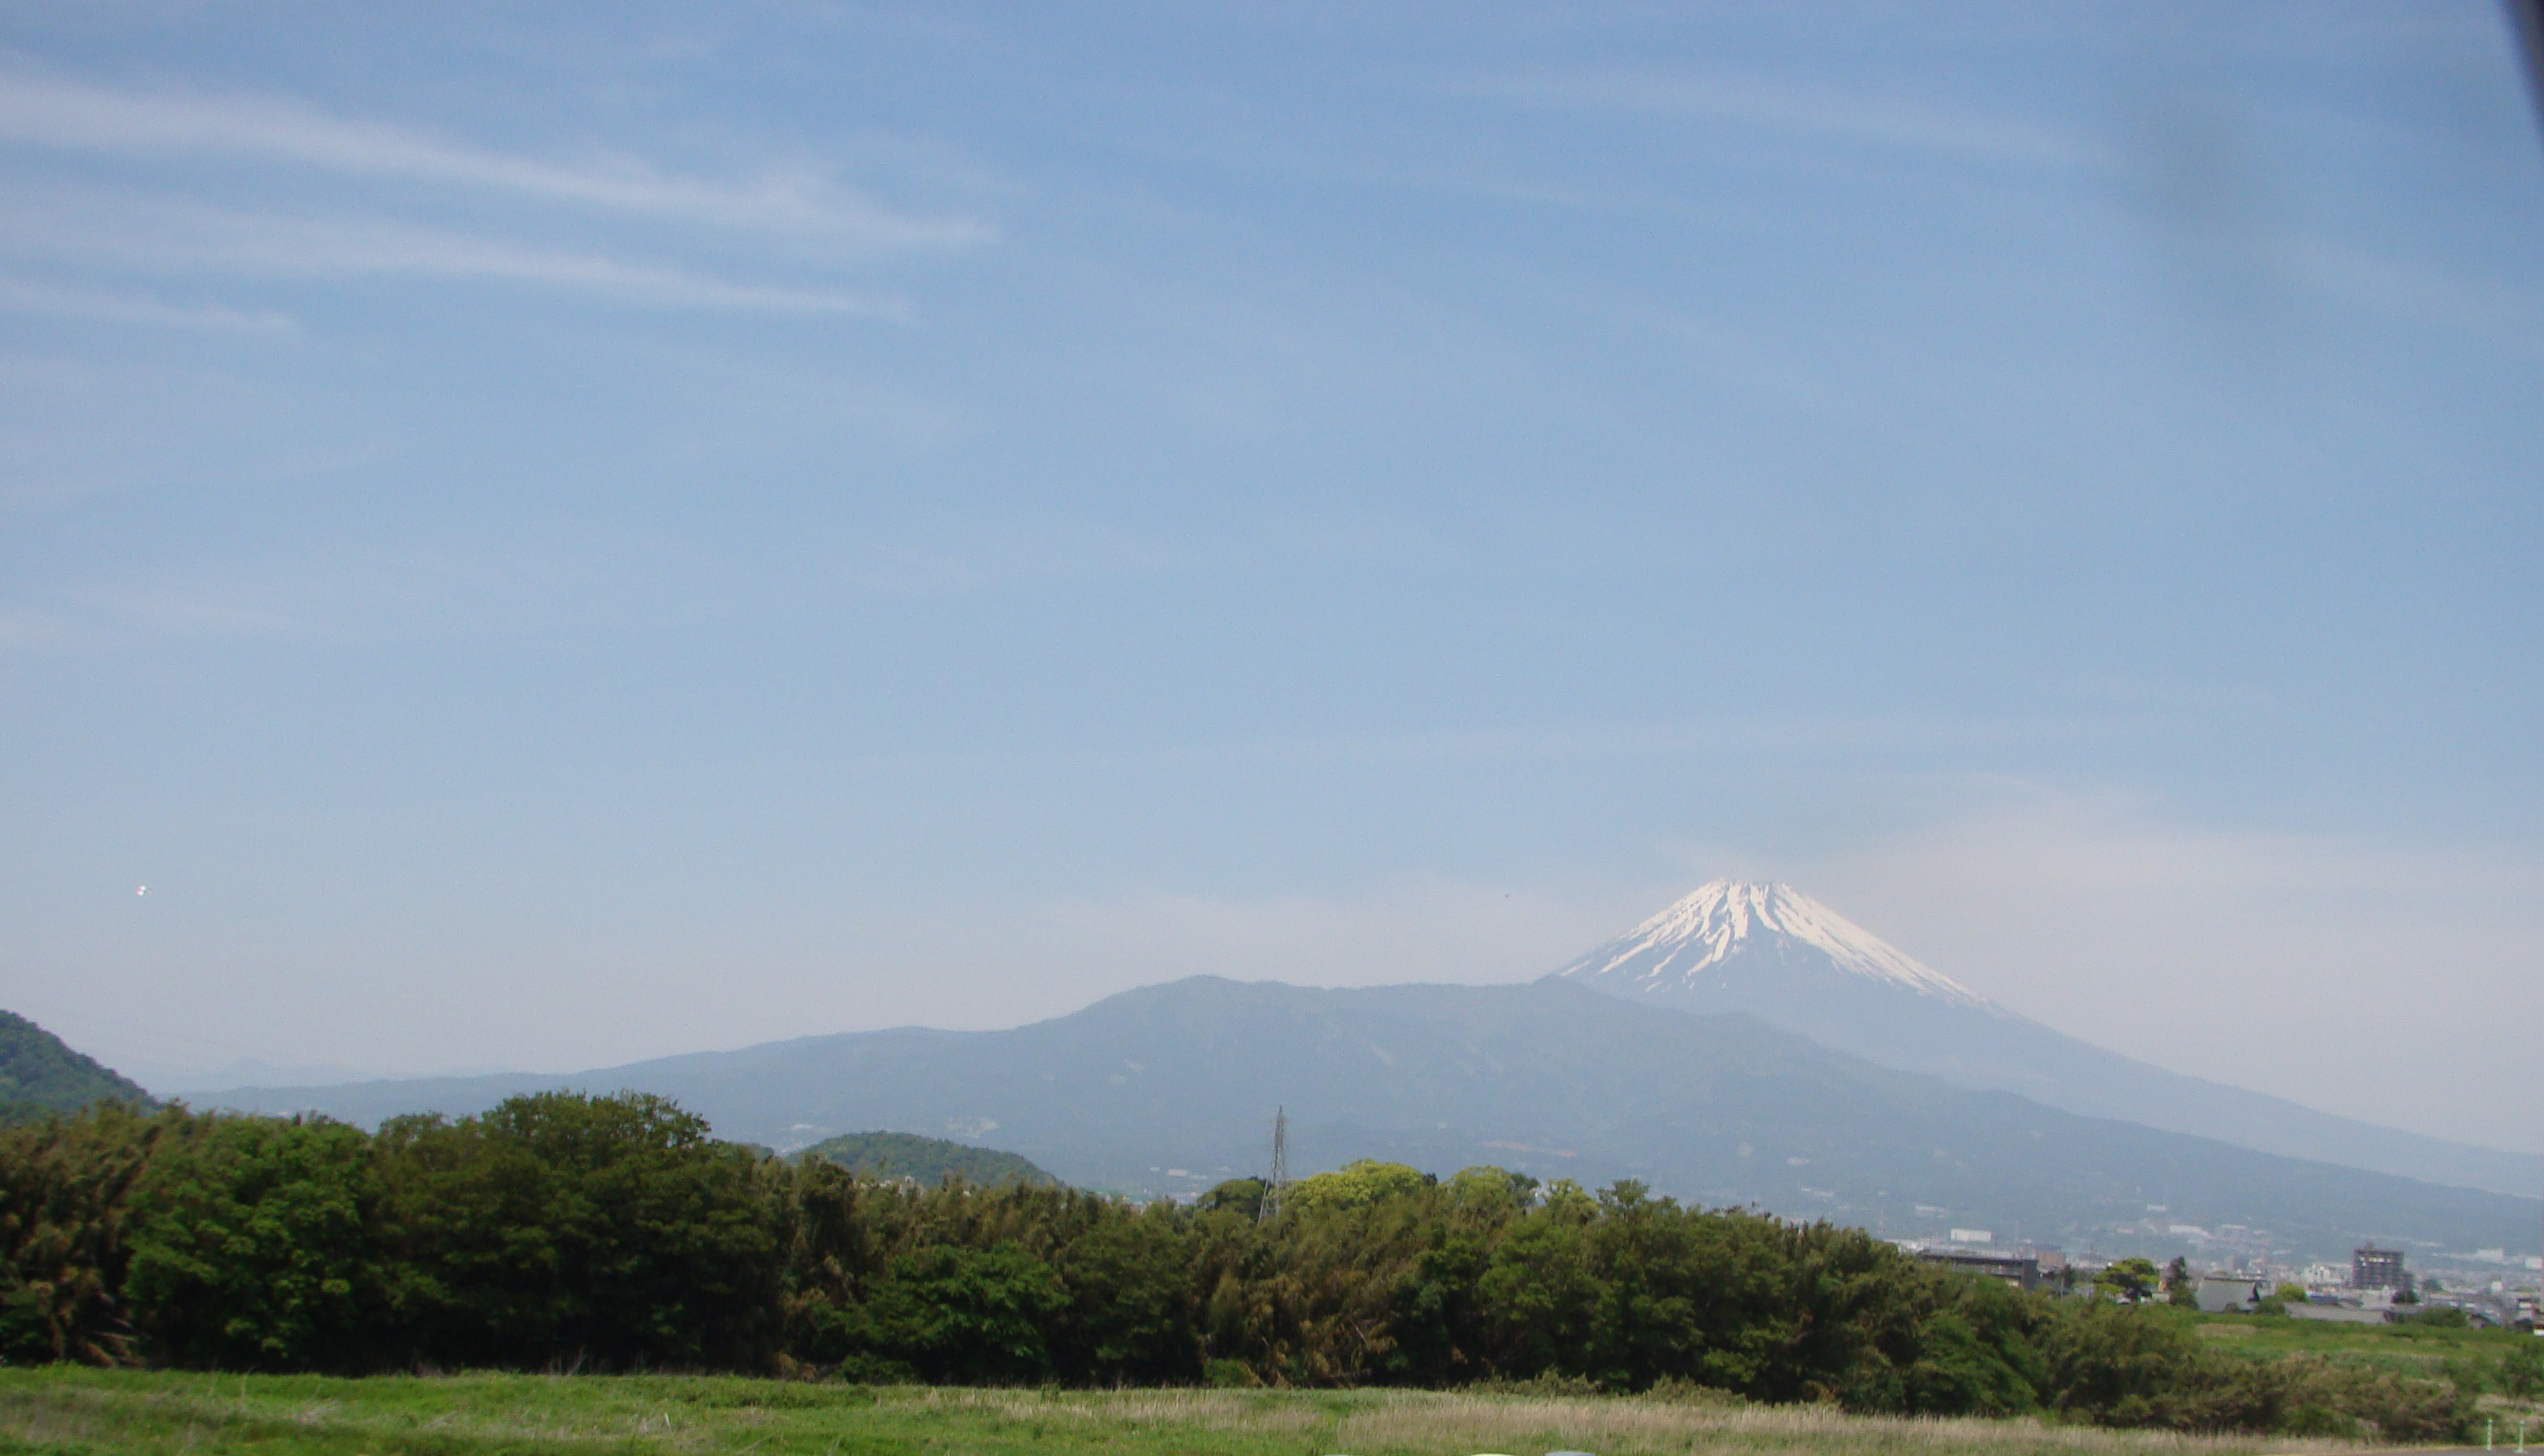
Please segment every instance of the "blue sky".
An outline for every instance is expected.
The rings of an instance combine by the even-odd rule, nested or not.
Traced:
[[[2494,5],[1778,9],[1770,7],[0,6],[0,1000],[171,1086],[242,1058],[383,1071],[579,1065],[892,1023],[1003,1026],[1196,970],[1336,983],[1539,974],[1717,872],[1784,878],[1990,995],[2134,1054],[2413,1127],[2536,1149],[2544,1091],[2500,1074],[2544,1025],[2544,782],[2537,773],[2544,345],[2544,149]]]

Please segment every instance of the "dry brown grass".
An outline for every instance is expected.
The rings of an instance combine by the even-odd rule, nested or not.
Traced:
[[[1951,1453],[1997,1456],[2035,1452],[2065,1456],[2117,1456],[2121,1453],[2212,1453],[2216,1456],[2300,1449],[2343,1450],[2342,1444],[2204,1437],[2045,1425],[2035,1420],[1923,1419],[1855,1417],[1822,1408],[1708,1408],[1646,1401],[1442,1395],[1389,1404],[1343,1422],[1343,1449],[1422,1451],[1547,1449],[1553,1444],[1605,1453],[1733,1452],[1756,1456],[1844,1451],[1870,1456],[1948,1456]]]
[[[1674,1456],[1717,1452],[1749,1456],[1821,1456],[1840,1449],[1854,1456],[2251,1456],[2255,1453],[2341,1453],[2360,1449],[2345,1442],[2110,1430],[2017,1419],[1868,1418],[1817,1407],[1713,1407],[1636,1399],[1409,1392],[1297,1393],[1174,1390],[1073,1392],[933,1389],[897,1391],[886,1402],[994,1416],[1006,1422],[1051,1422],[1090,1436],[1110,1430],[1143,1443],[1182,1432],[1259,1439],[1316,1440],[1322,1451],[1443,1456],[1579,1449],[1611,1456]]]

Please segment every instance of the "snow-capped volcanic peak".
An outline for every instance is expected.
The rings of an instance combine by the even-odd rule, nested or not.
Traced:
[[[1763,942],[1798,943],[1824,955],[1838,969],[1949,1001],[1994,1009],[1985,998],[1899,951],[1811,898],[1782,883],[1746,883],[1723,880],[1710,882],[1556,974],[1652,989],[1691,983],[1707,970]]]

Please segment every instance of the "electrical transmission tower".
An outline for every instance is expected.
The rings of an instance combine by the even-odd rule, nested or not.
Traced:
[[[1288,1182],[1286,1109],[1277,1107],[1272,1132],[1270,1172],[1259,1207],[1258,1221],[1268,1223],[1278,1215],[1283,1192]]]

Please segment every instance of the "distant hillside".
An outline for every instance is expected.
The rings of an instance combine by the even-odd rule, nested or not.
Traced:
[[[930,1186],[951,1175],[969,1184],[986,1187],[1010,1182],[1058,1186],[1060,1181],[1018,1154],[907,1133],[878,1131],[835,1136],[804,1150],[798,1157],[827,1159],[865,1177],[877,1179],[912,1179]]]
[[[2340,1259],[2370,1237],[2415,1249],[2536,1249],[2537,1201],[2249,1151],[2203,1138],[2062,1112],[2017,1097],[1878,1067],[1747,1017],[1663,1014],[1561,981],[1518,986],[1406,986],[1339,991],[1201,977],[1124,993],[1068,1016],[1007,1031],[961,1033],[910,1029],[807,1038],[558,1077],[503,1077],[232,1092],[205,1101],[265,1111],[321,1110],[357,1122],[410,1111],[479,1111],[514,1092],[556,1086],[657,1092],[708,1117],[722,1137],[795,1146],[859,1127],[926,1128],[1000,1141],[1074,1186],[1133,1193],[1196,1193],[1225,1178],[1264,1171],[1273,1109],[1287,1108],[1295,1174],[1379,1156],[1443,1174],[1485,1162],[1595,1187],[1623,1176],[1684,1197],[1860,1224],[1893,1237],[1943,1238],[1953,1227],[1992,1229],[1997,1239],[2111,1253],[2184,1253],[2176,1226],[2247,1225],[2291,1260]]]
[[[14,1121],[40,1117],[47,1112],[78,1111],[104,1099],[153,1106],[145,1089],[72,1048],[35,1023],[13,1013],[0,1010],[0,1120]]]

